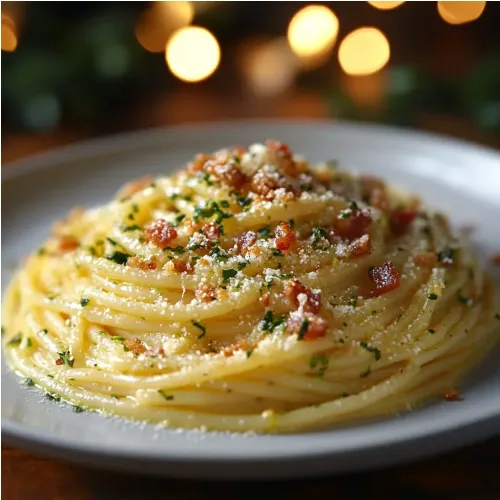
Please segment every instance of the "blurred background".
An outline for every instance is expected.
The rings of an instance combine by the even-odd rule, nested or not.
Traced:
[[[85,138],[149,127],[212,120],[265,117],[363,120],[400,125],[463,138],[500,148],[500,2],[281,2],[71,2],[2,2],[1,60],[2,112],[2,163],[42,150]]]

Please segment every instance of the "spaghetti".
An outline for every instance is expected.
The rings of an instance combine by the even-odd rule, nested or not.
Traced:
[[[8,364],[30,384],[39,386],[50,397],[72,403],[76,411],[91,409],[175,427],[238,431],[288,432],[408,410],[436,395],[454,399],[453,385],[495,344],[500,329],[500,304],[492,282],[481,269],[467,242],[453,233],[445,217],[422,206],[418,199],[396,190],[376,178],[350,174],[329,163],[312,166],[292,153],[287,145],[272,140],[245,148],[237,147],[195,157],[186,168],[169,177],[138,179],[123,187],[109,204],[90,210],[77,209],[55,225],[47,243],[27,258],[11,283],[3,303],[4,350]]]

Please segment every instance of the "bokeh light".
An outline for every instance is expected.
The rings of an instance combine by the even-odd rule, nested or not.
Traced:
[[[135,36],[143,48],[150,52],[157,53],[164,52],[168,39],[176,30],[186,26],[192,21],[194,14],[194,9],[192,3],[187,1],[158,1],[152,3],[152,6],[143,12],[139,20],[135,29]]]
[[[267,39],[269,38],[254,38],[247,41],[240,47],[239,56],[239,60],[246,84],[254,94],[262,96],[272,96],[281,93],[290,87],[298,71],[298,60],[296,55],[292,51],[285,38]]]
[[[316,5],[310,5],[298,11],[293,17],[290,22],[287,35],[290,46],[297,55],[305,58],[322,54],[331,50],[335,43],[339,28],[339,22],[336,16],[331,10],[324,6]]]
[[[352,75],[368,75],[380,70],[386,65],[390,57],[390,46],[388,41],[384,34],[376,28],[372,27],[363,27],[353,31],[344,38],[341,43],[339,49],[339,62],[345,73]]]
[[[388,10],[393,9],[405,3],[404,1],[368,1],[369,4],[374,7],[381,10]]]
[[[485,1],[439,1],[437,7],[438,7],[438,11],[443,20],[450,24],[462,24],[473,21],[479,18],[485,9],[486,3]]]
[[[167,44],[165,56],[167,64],[171,72],[180,79],[187,82],[197,82],[205,79],[214,73],[220,62],[220,47],[215,37],[207,30],[200,27],[192,26],[183,28],[175,32],[169,40]]]
[[[12,52],[16,49],[18,43],[15,24],[11,18],[4,14],[2,14],[1,19],[1,51]]]

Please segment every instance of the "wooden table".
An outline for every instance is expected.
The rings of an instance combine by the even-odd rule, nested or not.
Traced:
[[[2,447],[2,498],[6,500],[48,500],[151,499],[155,498],[182,499],[206,498],[210,497],[254,499],[270,494],[276,498],[305,499],[352,499],[373,498],[411,500],[424,499],[455,500],[468,499],[475,500],[500,499],[500,437],[459,451],[416,463],[371,472],[316,479],[266,483],[246,482],[231,483],[205,482],[134,476],[89,469],[6,447]],[[196,99],[181,99],[169,96],[177,102],[176,117],[163,113],[162,103],[151,107],[151,114],[138,116],[133,122],[133,128],[193,121],[199,116],[199,110],[204,109],[202,119],[207,120],[261,116],[326,118],[327,113],[315,97],[299,93],[288,100],[271,107],[245,106],[244,101],[231,103],[231,111],[220,115],[223,104],[227,107],[227,100],[217,103],[217,96],[208,96],[204,106]],[[82,133],[60,132],[46,135],[20,135],[2,138],[2,163],[8,162],[82,138]],[[472,140],[496,147],[500,146],[499,136],[483,135],[463,120],[422,117],[422,128]]]

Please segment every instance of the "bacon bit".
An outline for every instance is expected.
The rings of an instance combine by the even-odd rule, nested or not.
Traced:
[[[163,356],[165,353],[163,347],[157,346],[152,350],[148,351],[147,352],[146,354],[150,356]]]
[[[192,175],[194,175],[202,170],[205,163],[209,160],[213,158],[214,157],[204,154],[197,154],[192,162],[188,163],[187,168],[188,173]]]
[[[169,224],[163,219],[158,219],[145,229],[145,237],[146,241],[151,242],[158,247],[162,249],[166,248],[171,242],[177,238],[177,231]]]
[[[300,340],[307,341],[311,341],[325,336],[327,332],[327,322],[319,316],[315,315],[308,315],[296,316],[294,315],[289,318],[287,322],[287,331],[289,334],[300,333],[305,321],[307,321],[307,329]]]
[[[500,253],[499,253],[492,255],[492,261],[495,266],[500,266]]]
[[[270,150],[275,152],[282,156],[291,156],[291,151],[288,145],[272,139],[270,139],[266,141],[266,145]]]
[[[155,257],[152,257],[148,260],[136,256],[127,258],[127,266],[143,270],[156,270],[157,264]]]
[[[140,354],[145,352],[146,348],[142,342],[138,339],[130,340],[131,339],[127,339],[124,341],[124,345],[128,348],[128,350],[133,352],[135,354]]]
[[[270,301],[270,296],[269,294],[265,294],[259,298],[259,300],[266,308],[269,305]]]
[[[420,267],[432,268],[437,262],[437,257],[435,253],[433,252],[425,252],[415,255],[414,260],[415,264]]]
[[[211,302],[217,298],[217,294],[215,288],[205,283],[200,286],[196,289],[195,294],[196,298],[201,301],[207,303]]]
[[[400,236],[404,234],[417,215],[418,212],[415,210],[410,210],[402,209],[392,212],[390,219],[390,224],[392,232],[397,236]]]
[[[338,215],[334,222],[334,227],[335,231],[339,236],[347,238],[351,240],[358,238],[365,234],[367,228],[368,228],[372,221],[370,214],[366,211],[354,209],[347,209],[347,210]]]
[[[252,246],[256,243],[257,239],[257,234],[252,231],[247,231],[237,238],[236,243],[239,253],[244,253]]]
[[[191,218],[184,218],[182,222],[188,236],[192,236],[195,232],[197,232],[201,229],[202,225],[202,224],[196,222]]]
[[[287,281],[284,291],[285,296],[289,302],[291,302],[297,309],[300,304],[299,299],[299,295],[306,295],[306,300],[303,306],[303,311],[309,313],[315,314],[318,313],[321,307],[321,292],[315,292],[308,287],[303,285],[296,279]]]
[[[378,267],[372,267],[369,271],[369,277],[375,283],[375,288],[369,293],[373,296],[380,296],[400,286],[400,277],[391,261],[389,261]]]
[[[55,362],[56,365],[63,365],[63,360],[59,358],[59,360],[58,358]]]
[[[170,262],[172,262],[175,272],[180,273],[193,274],[194,270],[194,267],[192,263],[188,261],[188,262],[184,261],[180,259],[174,259]]]
[[[251,184],[251,189],[265,199],[270,200],[274,199],[274,191],[280,188],[280,183],[277,174],[272,174],[267,172],[259,171],[253,176]]]
[[[372,253],[371,240],[369,235],[365,234],[360,238],[357,239],[350,244],[348,248],[351,256],[356,257]]]
[[[361,176],[360,179],[362,197],[368,204],[385,212],[387,212],[389,208],[389,199],[385,183],[381,180],[375,177],[369,176]]]
[[[212,160],[208,160],[203,166],[203,170],[209,174],[213,175],[220,181],[237,190],[241,189],[250,179],[241,169],[238,165],[232,162],[222,163]]]
[[[73,208],[70,212],[67,217],[61,219],[55,222],[52,227],[52,234],[59,236],[63,236],[63,234],[66,229],[67,225],[75,221],[82,216],[84,212],[84,208],[78,206]]]
[[[238,342],[234,344],[232,344],[221,349],[221,351],[224,355],[226,357],[230,357],[234,355],[234,353],[242,350],[246,351],[250,350],[252,346],[245,340],[240,341],[242,342]]]
[[[123,186],[123,187],[119,192],[118,197],[119,199],[129,197],[143,189],[153,183],[154,179],[150,174],[145,176],[141,177],[131,181]]]
[[[290,226],[287,222],[282,222],[278,224],[275,230],[276,243],[276,247],[281,251],[285,251],[289,249],[296,241],[296,237],[292,230]]]
[[[461,397],[459,392],[454,389],[449,389],[444,395],[444,399],[447,401],[457,401],[461,400]]]
[[[202,232],[206,237],[209,241],[214,241],[220,238],[221,234],[220,226],[216,223],[215,222],[211,222],[209,223],[204,225],[201,229]]]
[[[69,235],[62,235],[59,240],[59,250],[63,253],[74,251],[79,245],[79,240],[73,236]]]

